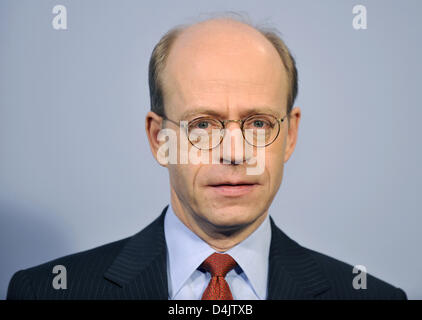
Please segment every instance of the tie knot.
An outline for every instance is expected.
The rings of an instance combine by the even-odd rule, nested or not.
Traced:
[[[225,277],[228,272],[234,268],[237,264],[236,262],[230,255],[226,254],[216,253],[214,253],[208,257],[201,265],[202,268],[209,272],[210,272],[212,277],[218,276]]]

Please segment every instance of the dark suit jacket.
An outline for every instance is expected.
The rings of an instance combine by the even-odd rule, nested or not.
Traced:
[[[166,249],[164,233],[164,218],[167,206],[158,218],[143,230],[131,237],[82,252],[60,258],[32,268],[16,272],[10,281],[7,299],[168,299]],[[404,291],[367,274],[367,289],[353,289],[352,280],[357,275],[352,273],[352,266],[301,246],[281,231],[271,218],[272,238],[270,248],[268,286],[268,299],[407,299]],[[54,265],[64,265],[67,270],[67,289],[54,289],[52,283],[55,276],[52,272]]]

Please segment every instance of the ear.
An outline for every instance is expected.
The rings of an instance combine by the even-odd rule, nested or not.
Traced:
[[[301,111],[299,107],[294,107],[296,108],[293,108],[290,114],[288,122],[289,124],[288,132],[286,142],[286,147],[285,152],[284,163],[286,163],[292,154],[295,148],[297,140],[298,134],[298,129],[301,116]]]
[[[158,160],[157,153],[161,144],[163,143],[158,140],[158,135],[160,131],[162,128],[162,124],[163,118],[158,115],[155,113],[151,111],[147,113],[145,121],[145,127],[151,151],[154,157],[159,164],[162,165]]]

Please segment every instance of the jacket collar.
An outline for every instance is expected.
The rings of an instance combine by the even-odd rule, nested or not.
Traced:
[[[104,274],[104,277],[122,288],[134,285],[144,289],[139,291],[137,299],[168,299],[167,266],[167,250],[164,233],[164,217],[168,207],[166,206],[159,217],[144,229],[130,238],[111,265]],[[313,258],[307,249],[303,248],[280,230],[275,224],[272,218],[270,218],[272,235],[270,249],[267,299],[273,300],[286,299],[310,299],[328,290],[329,283],[321,268]]]

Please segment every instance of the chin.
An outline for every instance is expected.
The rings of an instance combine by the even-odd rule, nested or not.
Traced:
[[[217,227],[224,228],[236,228],[250,224],[254,222],[260,215],[261,211],[255,207],[251,206],[246,207],[241,205],[239,206],[228,206],[217,208],[207,209],[203,211],[204,213],[203,218],[213,225]]]

